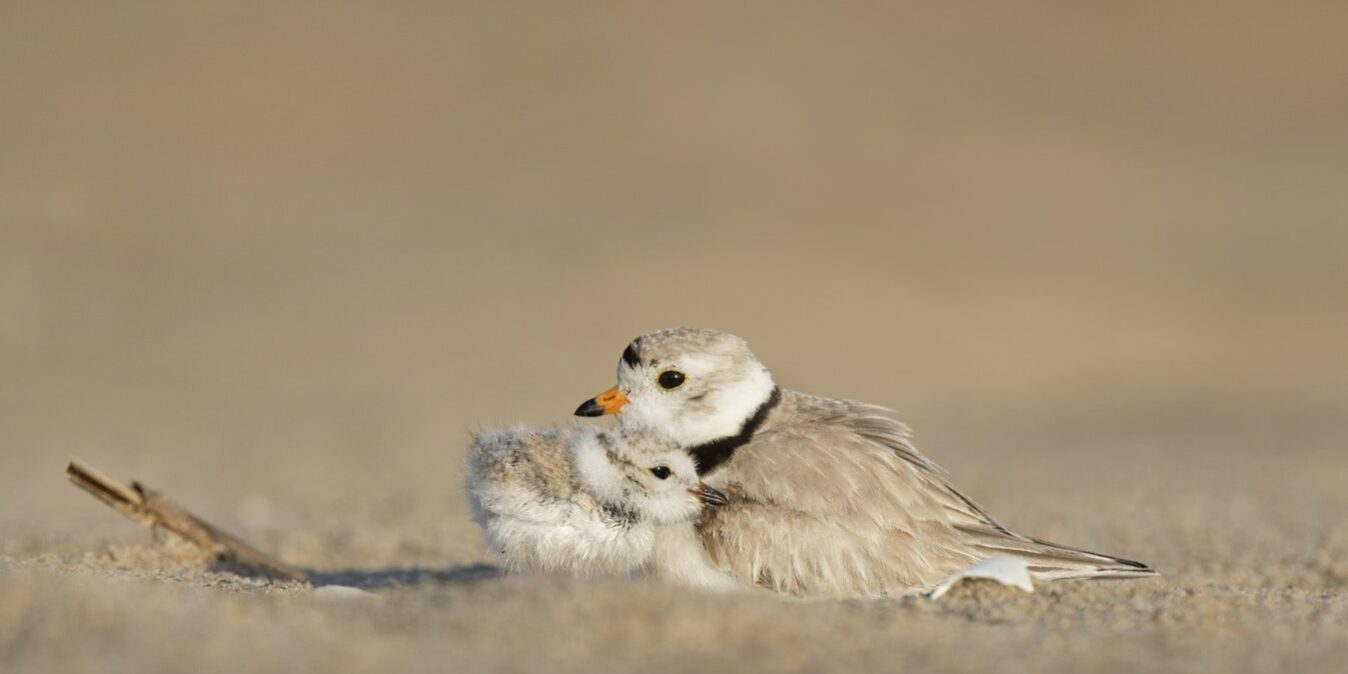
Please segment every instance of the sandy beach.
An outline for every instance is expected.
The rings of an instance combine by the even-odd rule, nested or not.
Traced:
[[[1335,2],[1255,5],[1140,3],[1110,8],[1046,2],[994,7],[764,3],[657,6],[475,4],[175,7],[134,1],[107,7],[8,2],[0,15],[0,519],[0,672],[462,671],[1339,672],[1348,660],[1348,151],[1348,52],[1341,35],[1348,13]],[[471,432],[496,425],[564,423],[579,402],[610,386],[622,347],[637,334],[682,324],[742,334],[784,387],[892,406],[959,486],[1016,531],[1148,562],[1165,574],[1154,581],[1042,584],[1033,595],[983,584],[959,588],[943,600],[806,601],[761,594],[709,596],[645,581],[500,576],[467,514],[461,461]],[[174,537],[146,532],[65,482],[71,458],[146,484],[284,560],[375,596],[341,597],[214,567]]]

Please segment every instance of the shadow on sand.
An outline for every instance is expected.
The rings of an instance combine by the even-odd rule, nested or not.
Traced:
[[[368,590],[435,584],[439,585],[472,583],[497,578],[502,575],[502,569],[487,563],[437,569],[418,567],[397,567],[374,569],[349,569],[330,571],[314,571],[309,573],[309,580],[314,586],[339,585]]]
[[[413,566],[366,569],[343,569],[326,571],[302,570],[306,581],[315,588],[336,585],[368,590],[373,590],[426,585],[468,584],[500,577],[504,571],[500,568],[489,564],[474,564],[442,568],[430,568]],[[254,578],[267,578],[278,581],[292,580],[260,568],[223,561],[211,565],[210,570]]]

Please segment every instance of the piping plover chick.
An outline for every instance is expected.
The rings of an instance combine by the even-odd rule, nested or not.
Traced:
[[[684,585],[717,590],[731,590],[739,585],[710,565],[693,527],[704,506],[725,506],[725,494],[700,482],[693,459],[679,448],[650,438],[629,439],[618,431],[603,431],[576,425],[543,429],[510,428],[488,431],[474,438],[467,460],[467,492],[475,521],[482,527],[488,546],[501,557],[508,570],[579,575],[644,573]]]
[[[908,428],[893,418],[889,409],[858,402],[825,398],[780,388],[741,338],[712,330],[683,328],[647,334],[628,344],[618,364],[617,386],[583,403],[575,414],[588,417],[616,413],[620,428],[629,435],[642,435],[680,446],[695,458],[703,480],[727,494],[731,505],[704,511],[696,530],[714,565],[743,584],[803,596],[883,596],[931,588],[953,573],[996,554],[1024,558],[1036,580],[1150,577],[1157,572],[1142,563],[1050,543],[1013,532],[952,485],[946,472],[915,448]]]

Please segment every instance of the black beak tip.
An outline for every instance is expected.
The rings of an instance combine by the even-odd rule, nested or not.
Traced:
[[[581,404],[574,412],[575,416],[588,417],[598,417],[604,415],[604,409],[592,398]]]
[[[703,485],[701,497],[702,502],[708,505],[715,506],[724,506],[729,504],[729,498],[722,492],[713,488]]]

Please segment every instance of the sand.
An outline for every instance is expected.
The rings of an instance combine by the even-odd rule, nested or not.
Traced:
[[[539,4],[526,9],[490,3],[204,5],[4,3],[0,15],[0,551],[0,672],[468,671],[1341,672],[1348,656],[1348,241],[1342,183],[1348,173],[1346,4],[1133,3],[1088,8],[1076,3],[822,5],[818,3]],[[892,406],[960,486],[1015,530],[1147,562],[1165,573],[1153,581],[1043,585],[1031,596],[996,587],[961,587],[942,600],[802,601],[764,595],[704,596],[639,580],[500,577],[465,511],[461,462],[469,432],[494,425],[556,423],[611,382],[622,346],[638,333],[676,325],[710,326],[744,335],[784,386]],[[65,482],[63,468],[77,457],[120,479],[139,479],[268,551],[374,596],[341,597],[212,568],[170,538],[157,540]]]
[[[1057,539],[1141,557],[1158,565],[1166,575],[1157,580],[1041,584],[1033,595],[998,586],[960,586],[941,600],[801,601],[760,594],[705,596],[646,581],[499,576],[467,522],[463,504],[376,501],[375,512],[333,520],[321,532],[267,527],[249,533],[292,559],[326,571],[320,581],[366,588],[373,597],[325,598],[306,585],[243,577],[204,566],[191,548],[170,538],[158,543],[79,493],[63,493],[87,510],[89,528],[74,531],[71,522],[52,522],[56,535],[27,527],[7,535],[0,576],[0,649],[7,671],[631,671],[692,671],[732,667],[746,671],[1339,671],[1348,650],[1348,537],[1339,518],[1348,508],[1348,461],[1331,445],[1292,453],[1267,451],[1266,438],[1228,437],[1212,446],[1224,458],[1200,466],[1159,449],[1168,440],[1192,449],[1194,437],[1146,433],[1129,439],[1095,439],[1096,456],[1064,455],[1027,463],[990,457],[975,490],[1016,526]],[[1019,435],[1003,446],[1018,447],[1031,439]]]

